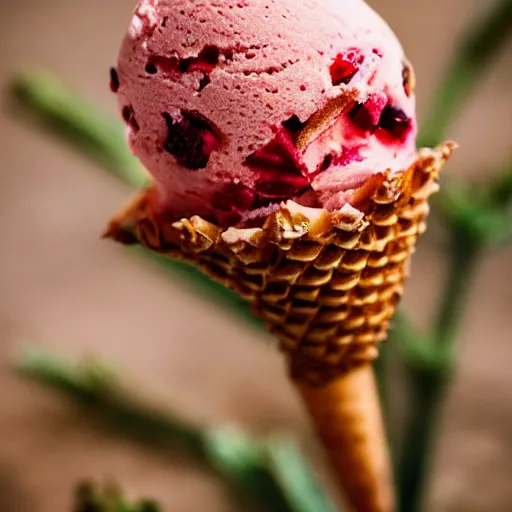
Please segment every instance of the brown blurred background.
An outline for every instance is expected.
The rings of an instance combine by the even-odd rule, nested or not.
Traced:
[[[270,346],[270,339],[249,330],[240,321],[199,296],[177,278],[172,283],[157,270],[98,237],[105,223],[132,191],[42,133],[7,115],[5,103],[0,121],[0,153],[4,160],[0,173],[0,512],[53,512],[69,510],[72,486],[81,478],[117,478],[132,495],[157,497],[169,511],[228,511],[227,493],[217,480],[199,470],[111,436],[58,398],[18,379],[9,369],[9,359],[26,342],[39,343],[70,355],[98,354],[116,363],[139,385],[158,400],[200,421],[210,423],[237,422],[256,434],[278,429],[293,433],[321,468],[321,457],[316,453],[309,426],[285,378],[280,357]],[[511,250],[489,257],[479,275],[463,330],[458,370],[443,420],[428,509],[435,512],[512,511],[512,304]],[[108,68],[113,62],[135,0],[0,0],[0,77],[4,86],[13,71],[32,66],[48,68],[78,92],[115,115],[115,100],[108,90]],[[460,29],[479,16],[489,3],[472,0],[375,0],[370,2],[395,28],[417,70],[419,110],[421,119]],[[492,170],[511,160],[512,106],[512,40],[449,135],[462,147],[445,172],[485,180]],[[423,326],[436,300],[444,262],[441,238],[433,228],[415,257],[413,278],[404,303]]]

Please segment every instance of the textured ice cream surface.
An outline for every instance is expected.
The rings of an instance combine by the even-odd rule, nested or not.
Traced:
[[[155,181],[154,208],[171,220],[198,215],[224,226],[252,224],[290,198],[305,206],[338,209],[350,202],[351,193],[377,172],[405,170],[414,158],[416,127],[412,72],[399,43],[388,25],[362,0],[224,0],[141,0],[136,8],[119,56],[117,68],[111,72],[111,89],[117,93],[120,109],[125,120],[130,148],[151,174]]]

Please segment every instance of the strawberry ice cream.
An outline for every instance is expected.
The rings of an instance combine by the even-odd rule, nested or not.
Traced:
[[[349,203],[352,193],[375,173],[407,169],[416,156],[416,127],[413,71],[404,56],[402,48],[388,25],[361,0],[210,0],[141,0],[136,8],[115,69],[111,73],[111,88],[117,94],[131,149],[154,178],[153,209],[170,221],[198,215],[223,227],[256,225],[270,213],[290,198],[301,205],[336,210]]]

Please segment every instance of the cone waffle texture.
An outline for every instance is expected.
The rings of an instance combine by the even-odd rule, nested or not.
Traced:
[[[351,196],[349,204],[335,212],[303,207],[290,201],[267,217],[263,227],[225,230],[197,216],[169,224],[153,216],[150,203],[151,191],[143,193],[112,221],[106,235],[126,243],[135,242],[166,255],[191,262],[250,301],[254,309],[280,341],[280,345],[290,358],[292,376],[313,385],[324,384],[353,368],[377,358],[377,343],[385,339],[388,326],[402,292],[409,261],[418,236],[425,231],[429,196],[438,190],[437,178],[441,167],[454,149],[454,144],[447,143],[435,150],[420,150],[413,165],[402,172],[376,174]]]

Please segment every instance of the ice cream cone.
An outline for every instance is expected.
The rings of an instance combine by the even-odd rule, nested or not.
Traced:
[[[263,227],[225,230],[197,216],[168,224],[155,218],[151,206],[152,191],[143,192],[111,222],[106,235],[124,243],[135,242],[171,257],[189,261],[251,302],[255,313],[264,320],[269,329],[277,338],[289,361],[291,375],[313,419],[348,499],[358,512],[390,512],[394,510],[391,478],[378,402],[370,364],[378,355],[377,344],[385,339],[388,326],[402,292],[409,261],[418,237],[425,229],[425,219],[428,213],[428,197],[438,189],[437,179],[440,168],[453,151],[454,145],[447,143],[435,150],[420,150],[414,163],[404,172],[386,172],[374,175],[361,187],[355,191],[348,204],[338,211],[307,208],[289,201],[267,217]]]
[[[372,368],[370,364],[364,364],[338,377],[325,386],[313,387],[303,382],[296,382],[297,388],[310,415],[314,420],[318,436],[329,451],[330,461],[337,477],[354,509],[359,512],[388,512],[394,510],[394,499],[389,457],[382,421],[379,401]]]

